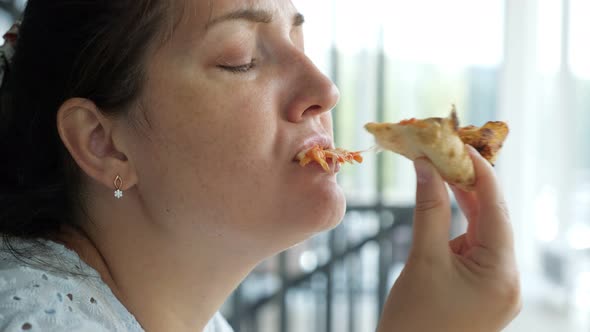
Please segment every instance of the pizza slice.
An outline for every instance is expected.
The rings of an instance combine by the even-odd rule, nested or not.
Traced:
[[[422,157],[428,158],[446,181],[465,190],[472,190],[475,182],[475,177],[473,164],[464,144],[469,144],[473,146],[493,165],[500,149],[509,132],[508,126],[503,122],[488,122],[481,128],[473,126],[460,128],[454,105],[448,118],[407,119],[397,123],[369,123],[365,125],[366,130],[375,136],[376,142],[380,147],[400,154],[412,160]]]
[[[350,152],[341,148],[329,149],[324,149],[317,145],[305,151],[300,152],[297,157],[301,166],[305,166],[311,162],[317,162],[326,172],[331,173],[331,169],[328,163],[328,159],[333,163],[337,162],[342,163],[347,162],[351,164],[355,162],[362,163],[363,159],[360,151],[356,152]]]

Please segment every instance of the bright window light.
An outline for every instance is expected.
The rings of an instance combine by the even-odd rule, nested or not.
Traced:
[[[381,11],[386,14],[383,22],[385,29],[385,46],[388,53],[397,59],[428,64],[494,67],[500,64],[503,59],[504,15],[504,1],[498,0],[493,1],[455,0],[414,0],[410,1],[383,1]]]
[[[535,205],[536,235],[539,240],[543,242],[551,242],[557,238],[559,230],[559,225],[557,199],[555,189],[549,186],[545,186],[536,199]]]
[[[561,64],[562,22],[562,8],[563,4],[561,0],[539,0],[537,12],[537,49],[536,53],[537,59],[537,69],[539,73],[547,75],[553,75],[558,72]]]
[[[586,0],[570,0],[570,42],[569,59],[572,71],[574,75],[582,79],[590,79],[590,21],[588,18],[590,11],[590,1]]]
[[[329,43],[330,37],[334,37],[334,43],[341,54],[354,54],[369,50],[375,50],[379,45],[379,36],[383,33],[386,52],[394,59],[421,64],[449,65],[495,67],[503,61],[504,15],[504,0],[429,0],[395,1],[365,0],[361,6],[357,0],[319,1],[297,0],[293,2],[303,14],[311,15],[315,13],[322,15],[310,17],[309,23],[314,25],[313,29],[308,26],[308,49],[317,46],[321,47],[320,43]],[[329,5],[333,6],[331,11]]]

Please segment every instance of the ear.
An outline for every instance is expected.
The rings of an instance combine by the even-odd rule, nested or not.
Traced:
[[[113,129],[115,127],[114,118],[104,116],[93,102],[87,99],[79,98],[72,98],[63,103],[57,113],[57,128],[62,141],[69,152],[79,167],[91,178],[109,188],[115,189],[114,181],[118,174],[123,180],[121,189],[125,190],[137,183],[137,176],[132,164],[128,159],[126,154],[122,149],[124,145],[123,137],[115,137]]]

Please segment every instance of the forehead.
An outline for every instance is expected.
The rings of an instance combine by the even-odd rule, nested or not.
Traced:
[[[208,30],[208,24],[217,18],[224,16],[236,11],[253,10],[257,10],[267,12],[272,15],[273,20],[282,24],[281,22],[287,22],[291,24],[293,20],[293,15],[298,12],[290,0],[172,0],[174,10],[173,23],[168,30],[166,41],[158,49],[154,55],[154,61],[159,58],[168,59],[173,55],[193,56],[198,53],[203,49],[201,44]]]
[[[180,25],[189,25],[193,30],[195,29],[204,31],[211,20],[235,11],[247,9],[253,9],[266,11],[272,14],[274,18],[281,19],[283,18],[288,19],[297,11],[290,0],[180,0],[182,4],[182,17],[180,21]]]

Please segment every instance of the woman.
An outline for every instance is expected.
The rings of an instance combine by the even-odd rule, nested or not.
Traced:
[[[317,167],[301,168],[295,160],[297,153],[313,145],[332,146],[331,110],[339,98],[338,90],[303,54],[302,17],[288,0],[224,1],[116,0],[112,1],[28,0],[13,58],[5,51],[6,67],[1,96],[2,174],[0,233],[4,233],[0,309],[3,330],[84,331],[231,331],[217,311],[236,286],[262,260],[339,223],[345,211],[345,199],[334,177]],[[455,192],[471,224],[466,235],[447,243],[450,218],[449,199],[442,180],[425,159],[416,162],[418,181],[414,243],[406,268],[392,290],[380,323],[379,331],[498,331],[517,314],[520,298],[510,227],[492,169],[476,153],[472,154],[478,178],[475,193]]]

